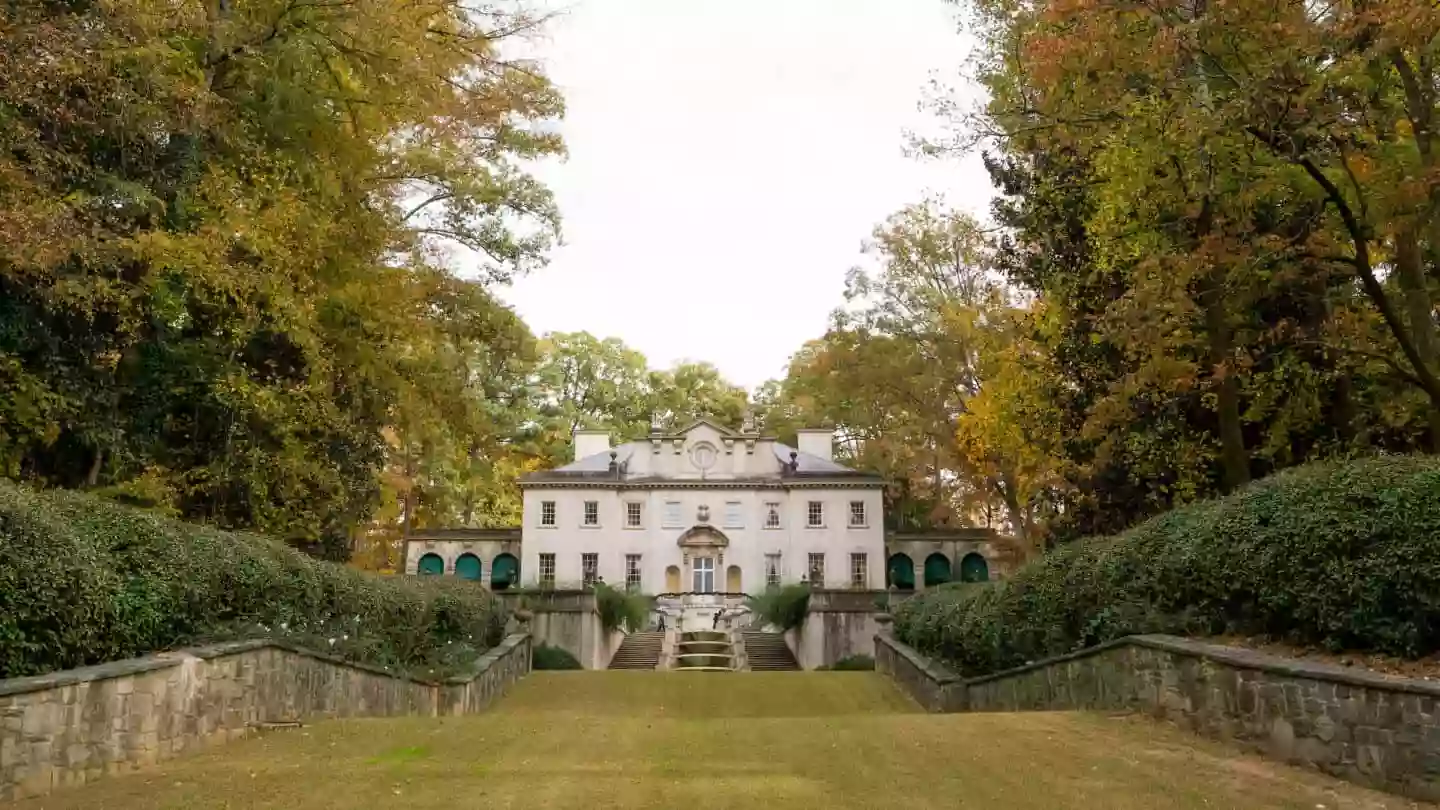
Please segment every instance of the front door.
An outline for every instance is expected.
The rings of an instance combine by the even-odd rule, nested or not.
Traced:
[[[702,557],[694,559],[692,566],[693,584],[692,591],[698,593],[710,593],[714,592],[715,576],[715,566],[713,558]]]

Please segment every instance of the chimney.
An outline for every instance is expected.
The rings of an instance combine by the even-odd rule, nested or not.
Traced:
[[[574,461],[596,455],[603,454],[610,450],[610,435],[608,430],[602,430],[576,429],[573,436]]]
[[[834,429],[808,428],[797,430],[797,442],[799,451],[829,461],[833,460]]]

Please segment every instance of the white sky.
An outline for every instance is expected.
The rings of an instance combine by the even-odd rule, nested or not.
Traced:
[[[939,163],[904,157],[904,129],[934,125],[917,106],[932,71],[954,78],[968,50],[953,21],[954,7],[939,0],[579,0],[552,26],[540,55],[568,102],[562,130],[571,154],[566,162],[543,166],[539,174],[555,192],[564,221],[564,244],[552,251],[551,265],[501,292],[536,333],[580,330],[621,339],[661,368],[683,359],[709,360],[734,382],[749,388],[783,373],[789,357],[804,341],[821,335],[842,295],[846,271],[860,261],[860,244],[889,213],[932,192],[981,215],[992,193],[979,159]]]

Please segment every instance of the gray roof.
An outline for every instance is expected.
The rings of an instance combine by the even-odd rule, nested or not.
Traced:
[[[792,453],[796,453],[797,470],[795,474],[858,474],[855,470],[811,454],[802,452],[776,441],[773,446],[775,454],[782,464],[788,464]]]
[[[602,452],[578,459],[568,464],[555,468],[549,472],[563,473],[570,472],[608,472],[611,459],[611,452],[615,453],[614,461],[618,464],[623,464],[635,453],[640,444],[639,442],[630,442],[613,447],[611,451]]]
[[[649,481],[688,480],[660,474],[619,474],[634,455],[649,451],[650,441],[644,440],[620,444],[608,451],[587,456],[556,468],[527,474],[521,477],[521,481],[556,481],[598,479],[618,479],[639,483]],[[877,476],[860,472],[814,455],[802,452],[782,443],[776,442],[771,446],[781,469],[775,474],[742,476],[734,479],[712,479],[717,482],[774,481],[781,479],[818,479],[833,478],[878,480]],[[793,452],[798,466],[793,472],[784,468],[790,463]],[[612,453],[614,462],[620,467],[621,471],[611,471]]]

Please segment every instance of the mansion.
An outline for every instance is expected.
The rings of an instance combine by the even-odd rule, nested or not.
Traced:
[[[748,429],[735,431],[702,419],[676,432],[653,431],[647,438],[612,446],[608,432],[577,430],[571,464],[522,476],[523,508],[520,528],[419,530],[408,537],[405,569],[408,574],[453,575],[479,581],[498,591],[510,587],[572,589],[602,582],[650,594],[754,594],[776,585],[805,581],[822,588],[876,590],[892,585],[903,590],[953,579],[987,580],[996,553],[989,530],[885,536],[881,478],[833,462],[833,430],[800,430],[795,448]]]

